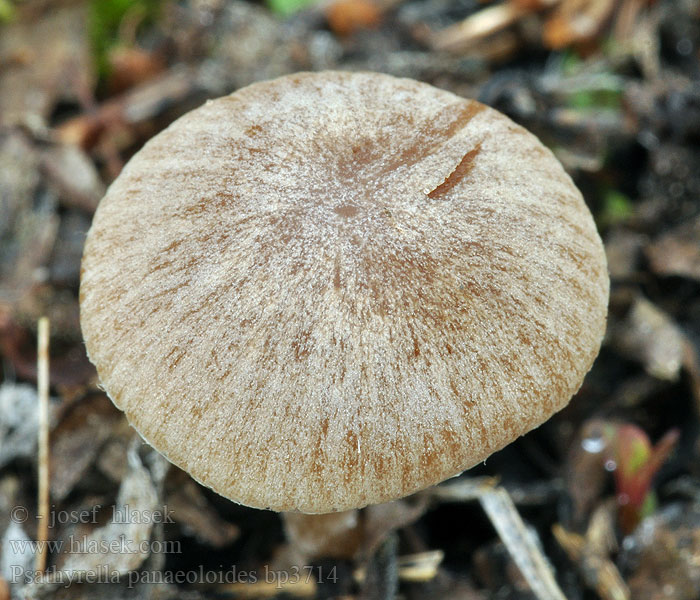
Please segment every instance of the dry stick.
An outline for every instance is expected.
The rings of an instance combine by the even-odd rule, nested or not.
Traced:
[[[526,15],[558,4],[561,0],[542,0],[531,8],[511,0],[511,1],[487,7],[471,15],[462,21],[432,34],[431,45],[435,50],[461,51],[510,26]]]
[[[538,599],[555,599],[564,600],[565,597],[559,587],[545,558],[529,534],[509,494],[504,488],[498,487],[486,492],[479,498],[481,504],[519,569]]]
[[[534,542],[507,491],[496,484],[496,480],[491,478],[462,479],[456,483],[434,487],[429,491],[435,497],[447,500],[478,500],[489,518],[509,553],[538,600],[567,600],[559,587],[548,563],[538,545]]]
[[[38,357],[37,362],[38,380],[39,416],[38,442],[39,446],[38,461],[38,506],[37,551],[35,563],[35,570],[42,573],[45,569],[47,560],[46,545],[48,540],[49,486],[49,351],[49,321],[47,317],[41,317],[38,323]]]
[[[438,50],[451,50],[456,51],[473,44],[509,26],[529,12],[525,9],[510,2],[491,6],[471,15],[462,21],[433,34],[431,47]]]

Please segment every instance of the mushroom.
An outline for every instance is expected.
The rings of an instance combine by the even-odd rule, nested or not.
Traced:
[[[146,441],[201,483],[240,504],[276,510],[325,513],[392,500],[428,487],[471,467],[541,423],[569,402],[597,355],[605,327],[609,283],[602,243],[582,196],[556,159],[533,135],[493,109],[420,82],[373,73],[299,73],[251,85],[191,111],[152,139],[131,159],[99,205],[85,245],[80,292],[81,322],[88,353],[109,396]]]

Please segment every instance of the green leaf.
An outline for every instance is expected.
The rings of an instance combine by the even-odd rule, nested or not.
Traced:
[[[622,94],[620,90],[606,89],[594,89],[590,90],[583,90],[577,91],[569,95],[567,99],[567,103],[569,107],[582,110],[599,110],[603,109],[610,110],[619,110],[621,106]]]
[[[572,49],[568,49],[561,52],[561,69],[562,75],[567,76],[577,73],[581,68],[583,62],[578,54]]]
[[[5,23],[11,21],[14,17],[15,13],[15,9],[13,3],[9,0],[0,0],[0,24]]]
[[[649,491],[647,494],[641,507],[639,510],[639,517],[642,519],[654,513],[656,509],[657,505],[656,495],[653,491]]]
[[[650,446],[647,438],[639,438],[635,437],[628,441],[629,445],[626,464],[624,466],[628,474],[632,475],[640,471],[647,463],[651,455]]]
[[[610,226],[621,222],[631,217],[634,213],[634,205],[627,195],[613,189],[609,189],[603,193],[603,206],[598,215],[598,220],[602,226]]]
[[[268,6],[272,12],[282,16],[288,16],[305,8],[311,5],[319,2],[319,0],[267,0]]]
[[[99,74],[103,79],[108,73],[108,54],[111,48],[119,44],[119,29],[125,17],[133,18],[142,23],[152,22],[159,13],[163,0],[91,0],[89,18],[89,30]]]

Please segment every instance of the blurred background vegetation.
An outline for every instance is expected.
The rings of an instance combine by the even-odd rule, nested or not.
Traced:
[[[697,600],[700,596],[700,6],[699,0],[270,0],[261,3],[238,0],[0,0],[0,518],[0,598],[19,597],[295,597],[508,599],[527,598]],[[582,191],[604,238],[612,283],[609,326],[601,354],[570,406],[547,423],[449,484],[461,487],[314,521],[243,508],[216,496],[145,448],[101,390],[84,351],[79,325],[78,294],[82,245],[91,217],[107,186],[143,143],[189,109],[250,83],[298,70],[368,69],[418,79],[494,106],[537,135],[551,148]],[[106,564],[120,576],[111,584],[62,586],[48,576],[31,581],[13,578],[13,564],[30,571],[35,556],[10,542],[37,539],[36,521],[13,519],[14,505],[36,511],[36,322],[44,313],[51,319],[51,500],[57,510],[99,510],[99,523],[65,523],[50,530],[51,540],[128,535],[179,543],[177,551],[104,556],[57,551],[49,555],[49,567],[79,571]],[[231,570],[291,572],[295,564],[319,569],[302,581],[186,583],[172,581],[175,572]],[[123,531],[108,522],[110,509],[128,502],[139,508],[166,504],[174,510],[174,523]],[[128,582],[131,573],[171,575],[164,583]],[[543,567],[527,572],[523,560],[547,557]],[[527,527],[521,532],[509,506],[511,501]],[[553,571],[554,586],[537,581]]]

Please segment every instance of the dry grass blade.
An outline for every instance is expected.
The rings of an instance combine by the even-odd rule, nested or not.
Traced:
[[[436,577],[438,572],[438,568],[444,559],[444,552],[441,550],[432,550],[409,555],[399,556],[397,560],[398,570],[398,577],[400,581],[416,583],[422,583],[430,581]],[[362,583],[366,580],[367,570],[363,565],[354,571],[353,576],[358,583]]]
[[[312,598],[316,596],[317,590],[317,584],[315,580],[304,575],[293,581],[267,581],[263,579],[253,582],[238,582],[219,585],[202,585],[202,589],[211,589],[214,593],[223,597],[229,597],[245,599],[249,598],[258,600],[277,597],[281,595],[292,598]]]
[[[525,15],[528,11],[512,3],[505,3],[486,8],[474,14],[460,22],[434,34],[431,45],[438,50],[458,50],[466,48],[499,31],[509,26]]]
[[[506,2],[485,8],[471,15],[462,21],[433,34],[431,38],[431,46],[437,50],[459,51],[470,47],[487,37],[499,32],[513,24],[526,15],[556,4],[561,0],[540,0],[532,3],[512,1]]]
[[[592,39],[599,33],[615,8],[615,0],[569,0],[559,5],[552,15],[546,20],[543,31],[543,42],[546,47],[557,50]]]
[[[576,533],[568,531],[559,524],[555,524],[552,531],[559,544],[565,551],[573,563],[577,565],[587,585],[595,590],[603,600],[630,600],[630,592],[614,563],[605,556],[599,553],[587,539]]]
[[[539,600],[559,599],[563,600],[565,597],[559,587],[545,558],[527,530],[514,504],[507,491],[503,488],[495,488],[484,493],[479,499],[481,504],[518,567]]]
[[[431,580],[437,575],[437,571],[444,558],[444,552],[441,550],[434,550],[398,557],[399,580],[413,582],[426,582]]]
[[[39,420],[38,443],[39,447],[38,462],[38,506],[37,551],[35,565],[36,570],[40,572],[45,570],[47,558],[46,549],[46,543],[48,539],[49,487],[50,478],[49,467],[49,321],[47,317],[42,317],[38,323],[38,382]]]
[[[434,494],[441,499],[454,500],[471,500],[478,499],[505,546],[535,595],[540,600],[566,600],[564,595],[557,583],[546,559],[528,531],[509,494],[504,488],[496,486],[492,478],[461,482],[436,488]]]

